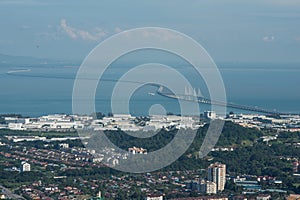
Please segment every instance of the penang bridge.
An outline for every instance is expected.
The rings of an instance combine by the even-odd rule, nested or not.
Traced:
[[[168,98],[181,100],[195,102],[199,103],[204,104],[214,105],[243,110],[256,112],[263,113],[271,115],[292,115],[292,113],[286,113],[280,112],[273,110],[269,110],[253,106],[242,105],[238,104],[231,103],[219,101],[215,101],[208,98],[203,97],[200,95],[200,91],[197,92],[193,89],[186,89],[184,94],[176,95],[172,93],[164,92],[164,87],[160,85],[152,83],[148,83],[137,81],[122,81],[114,79],[102,79],[102,81],[115,82],[133,83],[138,84],[146,84],[154,86],[158,88],[156,92],[157,94]],[[14,76],[34,77],[45,78],[65,79],[69,79],[74,80],[74,78],[72,77],[61,77],[57,76],[41,75],[35,75],[24,73],[18,73],[21,72],[27,72],[31,70],[17,70],[15,71],[10,71],[6,73],[7,75]]]
[[[276,111],[269,110],[257,107],[251,106],[242,105],[231,103],[219,101],[214,101],[208,98],[203,97],[198,94],[201,92],[196,93],[194,89],[192,91],[185,91],[185,94],[180,94],[174,95],[176,94],[164,92],[164,88],[163,86],[159,86],[157,93],[158,94],[165,97],[175,99],[187,101],[195,102],[203,104],[207,104],[211,105],[222,106],[230,108],[238,109],[243,110],[256,112],[263,113],[271,115],[289,115],[292,113],[284,113]]]

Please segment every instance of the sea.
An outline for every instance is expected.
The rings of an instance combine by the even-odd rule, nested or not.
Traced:
[[[63,113],[68,114],[72,114],[72,96],[74,81],[81,63],[74,64],[62,63],[45,63],[30,65],[0,63],[0,114],[21,114],[25,116],[35,117],[50,114]],[[251,106],[276,111],[294,114],[300,113],[300,65],[291,63],[233,63],[227,62],[225,63],[217,63],[217,65],[222,77],[226,91],[226,96],[227,102],[243,105]],[[166,112],[180,114],[180,108],[177,100],[164,97],[157,94],[157,87],[150,85],[145,85],[131,94],[129,106],[130,114],[137,116],[143,115],[156,114],[149,111],[155,105],[159,105],[163,106]],[[122,75],[138,63],[133,62],[121,62],[112,64],[100,80],[95,97],[95,104],[96,112],[101,112],[105,114],[112,112],[111,105],[111,98],[114,87]],[[191,68],[184,63],[169,62],[168,65],[172,66],[190,80],[196,91],[201,90],[201,96],[210,97],[205,84]],[[209,105],[199,104],[200,113],[212,109]],[[227,108],[227,112],[232,111],[236,113],[248,113],[249,111]],[[182,90],[190,90],[186,86],[182,85]]]

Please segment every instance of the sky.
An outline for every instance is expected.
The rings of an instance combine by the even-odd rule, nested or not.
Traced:
[[[143,0],[93,0],[83,1],[43,0],[0,0],[0,54],[67,60],[80,61],[100,42],[117,33],[128,29],[153,26],[174,29],[190,36],[200,43],[217,62],[241,62],[260,63],[269,62],[284,63],[288,62],[295,63],[300,63],[300,0],[254,0],[250,1],[238,0],[153,0],[149,1]]]

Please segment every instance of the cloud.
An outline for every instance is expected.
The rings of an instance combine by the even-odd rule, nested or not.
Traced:
[[[103,30],[100,28],[96,27],[93,33],[83,30],[72,27],[68,25],[66,19],[62,19],[60,25],[60,26],[67,35],[73,39],[77,39],[79,38],[83,40],[93,41],[97,41],[102,39],[107,36],[107,33]]]
[[[273,36],[264,36],[262,40],[265,42],[271,42],[275,40],[275,37]]]
[[[55,31],[47,31],[45,32],[41,32],[34,35],[38,36],[36,37],[43,38],[43,40],[47,39],[48,40],[59,40],[60,38],[59,34]]]
[[[117,33],[123,32],[123,31],[120,27],[116,27],[112,29],[109,31],[105,31],[102,29],[98,27],[94,28],[94,32],[91,32],[73,27],[68,24],[66,19],[62,19],[60,23],[60,26],[63,31],[71,38],[75,40],[80,39],[88,41],[98,41],[104,38]],[[146,29],[141,29],[141,31],[142,37],[147,38],[153,38],[158,39],[162,41],[167,41],[175,39],[179,39],[183,38],[178,34],[175,34],[171,31],[163,29],[158,28],[156,29],[150,29],[152,30]],[[131,33],[126,31],[125,31],[127,34]]]
[[[73,39],[76,39],[78,37],[76,33],[75,29],[67,25],[67,23],[65,19],[62,19],[61,22],[60,27],[61,25],[61,27],[67,34],[68,35]]]
[[[30,6],[43,6],[56,5],[60,5],[60,2],[48,1],[31,0],[0,0],[0,4],[5,5],[13,5]]]
[[[170,31],[162,29],[157,29],[149,30],[145,29],[144,31],[143,29],[142,35],[143,33],[143,37],[147,38],[151,37],[160,39],[161,40],[166,41],[174,39],[180,39],[181,37],[181,36]]]
[[[21,27],[19,28],[26,30],[24,29],[29,29],[31,27],[27,25],[21,25]]]
[[[123,31],[121,28],[117,27],[116,27],[114,31],[117,33],[119,33]]]
[[[295,37],[295,40],[298,42],[300,42],[300,36],[296,36],[298,37]]]
[[[298,0],[263,0],[260,2],[264,3],[264,2],[268,4],[279,6],[298,6],[300,5],[300,1]]]

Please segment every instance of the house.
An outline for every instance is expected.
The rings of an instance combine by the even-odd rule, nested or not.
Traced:
[[[24,161],[21,162],[20,172],[24,172],[31,171],[31,165],[28,163]]]
[[[149,195],[144,199],[147,200],[163,200],[163,195],[155,194],[151,194]]]
[[[267,194],[261,194],[257,196],[256,199],[257,200],[269,200],[271,197],[271,195]]]

